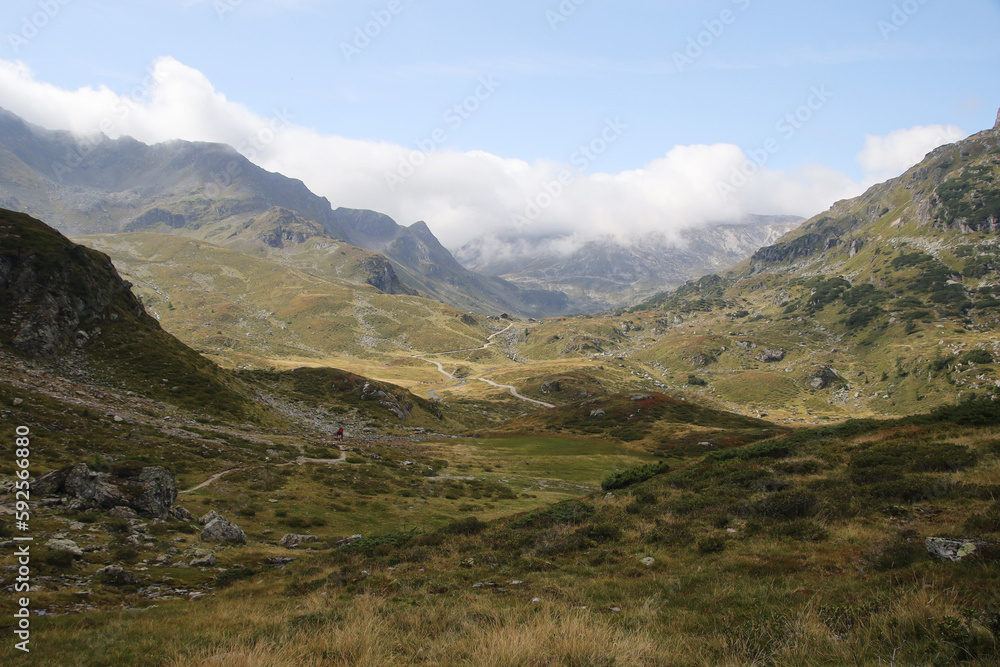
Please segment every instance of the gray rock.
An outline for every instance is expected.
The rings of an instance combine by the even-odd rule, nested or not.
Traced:
[[[247,540],[244,531],[237,525],[218,515],[208,523],[203,529],[200,537],[202,541],[215,541],[221,543],[236,543],[245,544]]]
[[[97,572],[102,575],[106,584],[113,586],[139,585],[141,581],[137,575],[119,566],[112,565],[101,569]]]
[[[605,410],[601,409],[597,409],[592,411],[591,410],[590,417],[593,418],[599,418],[605,416],[606,414]]]
[[[296,548],[303,543],[315,543],[319,542],[319,538],[311,535],[291,534],[285,534],[279,542],[280,545],[290,549]]]
[[[261,561],[266,564],[279,566],[283,566],[287,564],[296,560],[295,558],[287,557],[269,557]]]
[[[193,559],[189,562],[191,567],[214,567],[217,563],[214,553],[210,553],[206,556]]]
[[[782,361],[786,355],[786,351],[779,349],[764,349],[761,353],[756,356],[757,360],[763,363],[773,363]]]
[[[79,500],[87,501],[106,509],[123,506],[147,516],[162,517],[166,515],[176,499],[176,487],[173,474],[161,467],[121,468],[108,473],[93,471],[84,462],[68,468],[43,475],[32,486],[36,495],[48,495],[63,494]]]
[[[212,510],[207,513],[198,519],[198,523],[202,525],[206,525],[216,518],[220,516],[215,510]]]
[[[843,379],[832,367],[824,366],[812,376],[809,384],[815,389],[820,390],[825,388],[836,382],[842,382]]]
[[[82,556],[83,552],[80,548],[74,541],[67,539],[58,539],[54,538],[48,540],[45,546],[54,551],[65,551],[77,556]]]
[[[630,400],[634,402],[649,400],[653,398],[651,395],[643,394],[635,394],[630,396]]]
[[[655,559],[652,557],[647,556],[647,557],[642,558],[641,561],[644,565],[648,567],[652,566],[655,562]]]
[[[925,541],[926,548],[931,555],[937,558],[958,562],[968,557],[975,555],[978,551],[987,547],[987,543],[968,540],[960,540],[941,538],[927,537]]]
[[[176,519],[181,521],[190,522],[195,520],[193,515],[184,507],[177,506],[170,509],[170,515]]]
[[[124,506],[116,506],[109,511],[108,514],[113,517],[125,519],[138,519],[139,515],[135,511],[128,507]]]
[[[336,544],[337,547],[343,547],[353,543],[362,539],[363,537],[362,535],[358,534],[339,540]]]

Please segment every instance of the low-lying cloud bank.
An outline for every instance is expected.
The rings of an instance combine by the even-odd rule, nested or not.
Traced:
[[[862,183],[818,163],[787,171],[768,168],[766,155],[730,144],[678,146],[639,169],[614,173],[591,173],[588,166],[629,129],[614,118],[566,164],[505,158],[480,151],[460,152],[444,148],[433,136],[423,140],[421,148],[326,135],[296,124],[294,114],[281,108],[264,117],[219,93],[204,74],[167,56],[155,60],[142,84],[122,95],[103,86],[66,90],[38,80],[23,63],[0,60],[0,105],[36,124],[86,134],[101,132],[113,138],[127,134],[149,144],[174,139],[228,143],[264,168],[303,180],[311,190],[328,198],[334,205],[382,211],[404,224],[424,219],[447,247],[456,248],[479,236],[572,237],[578,240],[612,235],[626,241],[655,231],[671,237],[680,229],[715,221],[735,221],[751,213],[802,215],[817,214],[838,199],[854,196],[876,181],[900,174],[934,148],[966,136],[955,126],[926,126],[896,131],[886,136],[869,136],[858,160],[868,174]]]

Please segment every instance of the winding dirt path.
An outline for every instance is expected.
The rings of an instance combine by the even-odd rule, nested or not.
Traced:
[[[472,377],[467,380],[480,381],[493,387],[508,390],[511,395],[520,400],[547,408],[555,408],[555,405],[521,395],[514,386],[501,384],[485,378],[477,377]],[[487,349],[494,344],[493,339],[515,326],[512,322],[508,327],[489,336],[486,343],[481,347],[433,353],[433,357],[468,352],[478,351]],[[429,355],[415,355],[413,357],[434,365],[440,373],[455,381],[455,376],[445,370],[441,362],[425,358]],[[438,392],[461,387],[468,385],[467,381],[462,380],[461,384],[451,387],[427,392],[427,395],[434,399],[439,400]]]
[[[192,493],[208,486],[212,484],[219,479],[229,474],[256,466],[242,466],[228,469],[212,475],[203,482],[189,489],[178,491],[178,495]],[[281,464],[276,464],[275,467],[281,467],[293,465],[302,465],[306,463],[315,463],[331,465],[343,463],[346,459],[346,451],[341,450],[339,459],[319,459],[300,456],[293,461]]]

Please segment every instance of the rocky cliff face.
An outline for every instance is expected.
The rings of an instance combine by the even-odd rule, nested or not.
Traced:
[[[8,326],[0,328],[0,333],[17,352],[30,357],[52,356],[70,350],[83,347],[103,333],[101,328],[124,317],[143,317],[145,313],[139,301],[130,291],[130,284],[122,280],[107,255],[73,244],[66,238],[26,215],[0,210],[0,317]]]

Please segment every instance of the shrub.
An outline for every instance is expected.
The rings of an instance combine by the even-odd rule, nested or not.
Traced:
[[[688,375],[687,384],[694,386],[699,386],[703,387],[708,385],[707,381],[693,374]]]
[[[812,494],[801,491],[781,491],[768,496],[752,504],[747,513],[753,516],[785,520],[802,518],[810,516],[814,513],[817,498]]]
[[[928,557],[926,549],[918,534],[912,530],[903,530],[891,540],[877,545],[866,553],[864,558],[873,569],[884,571],[905,567]]]
[[[215,588],[225,588],[230,586],[235,582],[248,579],[258,574],[259,570],[255,568],[241,567],[234,567],[226,570],[215,577]]]
[[[687,525],[683,523],[671,523],[658,526],[646,536],[645,541],[649,543],[660,544],[668,546],[683,546],[691,543],[693,539],[693,535]]]
[[[994,357],[989,351],[982,349],[976,349],[968,352],[961,357],[962,363],[990,364],[994,362]]]
[[[601,485],[603,490],[608,491],[625,488],[648,480],[655,476],[670,471],[670,466],[664,462],[658,462],[639,466],[613,473],[603,480]]]
[[[622,531],[620,527],[609,523],[597,523],[589,524],[578,530],[580,534],[596,543],[602,543],[619,540],[622,535]]]
[[[699,541],[697,545],[698,552],[704,555],[719,553],[725,550],[726,546],[726,542],[724,538],[718,537],[706,537]]]
[[[480,533],[488,527],[488,524],[475,517],[466,517],[468,518],[459,519],[440,529],[440,533],[456,535],[474,535]]]
[[[408,545],[419,535],[414,531],[398,531],[369,536],[345,545],[342,549],[349,552],[356,552],[371,557],[382,556],[398,548]]]

